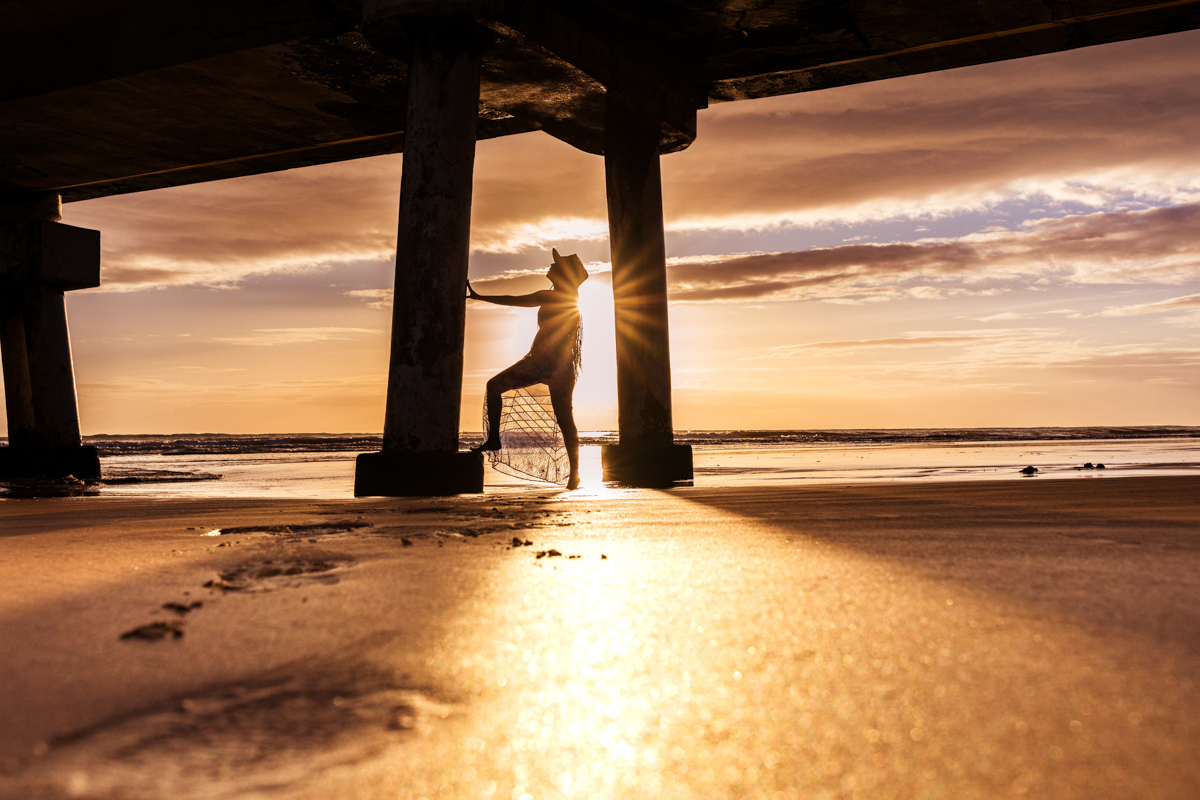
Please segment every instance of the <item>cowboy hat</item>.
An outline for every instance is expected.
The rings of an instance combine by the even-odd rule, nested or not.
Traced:
[[[552,249],[553,264],[558,267],[562,276],[572,285],[577,287],[587,280],[589,276],[580,258],[576,255],[561,256],[556,249]]]

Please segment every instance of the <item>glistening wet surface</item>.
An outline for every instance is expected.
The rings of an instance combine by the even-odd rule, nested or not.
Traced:
[[[853,483],[1007,480],[1029,465],[1037,468],[1036,479],[1099,478],[1115,475],[1200,475],[1200,439],[1178,438],[1036,440],[971,442],[766,444],[706,443],[694,445],[695,485],[702,487],[748,486],[760,483],[801,486],[818,484]],[[342,500],[353,496],[355,452],[298,449],[286,452],[149,454],[115,455],[102,459],[108,483],[88,487],[88,491],[102,496],[176,498],[239,497]],[[555,485],[524,481],[486,467],[484,480],[489,491],[555,490]],[[603,487],[599,446],[581,447],[582,486],[585,490]]]
[[[1191,797],[1199,774],[1196,680],[1200,659],[1200,495],[1195,478],[1132,478],[1097,481],[1023,481],[893,487],[788,487],[526,494],[450,500],[308,504],[140,503],[100,498],[33,502],[18,516],[6,510],[6,546],[18,564],[56,553],[62,574],[76,577],[69,592],[6,566],[0,634],[25,646],[0,658],[9,682],[0,692],[8,717],[22,722],[0,740],[8,766],[0,787],[12,797],[639,797]],[[298,583],[256,593],[200,588],[214,573],[302,559],[305,550],[354,558],[337,583]],[[152,642],[119,640],[132,624],[179,617],[161,604],[199,598],[205,605],[186,614],[186,636]],[[207,537],[199,520],[239,532]],[[57,528],[82,514],[94,527]]]

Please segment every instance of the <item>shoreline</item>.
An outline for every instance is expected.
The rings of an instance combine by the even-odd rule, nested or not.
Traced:
[[[1170,439],[1031,440],[978,442],[778,443],[731,442],[694,445],[695,487],[751,486],[764,482],[801,486],[817,484],[1002,480],[1018,477],[1021,469],[1032,465],[1040,471],[1033,479],[1089,478],[1157,474],[1200,475],[1200,440]],[[178,497],[272,497],[348,499],[353,495],[356,450],[298,450],[241,452],[238,442],[221,440],[212,445],[213,451],[186,454],[142,452],[103,456],[104,479],[76,489],[103,496]],[[603,486],[598,446],[583,446],[580,453],[583,488],[596,491]],[[538,484],[485,468],[485,490],[555,489],[553,484]],[[6,495],[0,482],[0,500]]]

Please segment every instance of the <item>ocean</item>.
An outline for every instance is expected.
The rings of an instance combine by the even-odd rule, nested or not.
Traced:
[[[726,486],[767,483],[811,484],[1020,479],[1103,479],[1133,475],[1200,474],[1200,427],[1128,427],[915,429],[873,430],[677,431],[676,441],[694,446],[695,485]],[[85,489],[87,494],[153,498],[219,497],[343,499],[353,496],[354,459],[357,454],[381,448],[379,434],[299,434],[277,435],[180,434],[176,435],[98,435],[85,437],[85,442],[101,448],[103,478]],[[582,491],[603,491],[599,445],[617,440],[614,432],[584,432],[581,453]],[[555,490],[555,485],[520,479],[486,468],[485,485],[489,491]],[[21,486],[0,483],[0,497],[22,496]],[[464,434],[459,445],[469,448],[481,440],[480,434]],[[1027,467],[1037,468],[1031,476],[1020,473]]]

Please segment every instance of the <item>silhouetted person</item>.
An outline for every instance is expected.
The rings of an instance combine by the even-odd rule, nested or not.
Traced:
[[[561,256],[552,249],[553,264],[546,273],[554,288],[518,296],[483,296],[475,292],[468,282],[467,289],[469,298],[504,306],[538,308],[538,330],[529,353],[520,360],[488,381],[486,391],[486,401],[489,428],[485,442],[473,450],[478,452],[501,450],[500,426],[504,392],[544,382],[549,388],[553,408],[568,454],[570,472],[567,489],[578,488],[578,434],[573,415],[572,397],[581,361],[582,331],[578,299],[578,288],[589,276],[578,255]]]

